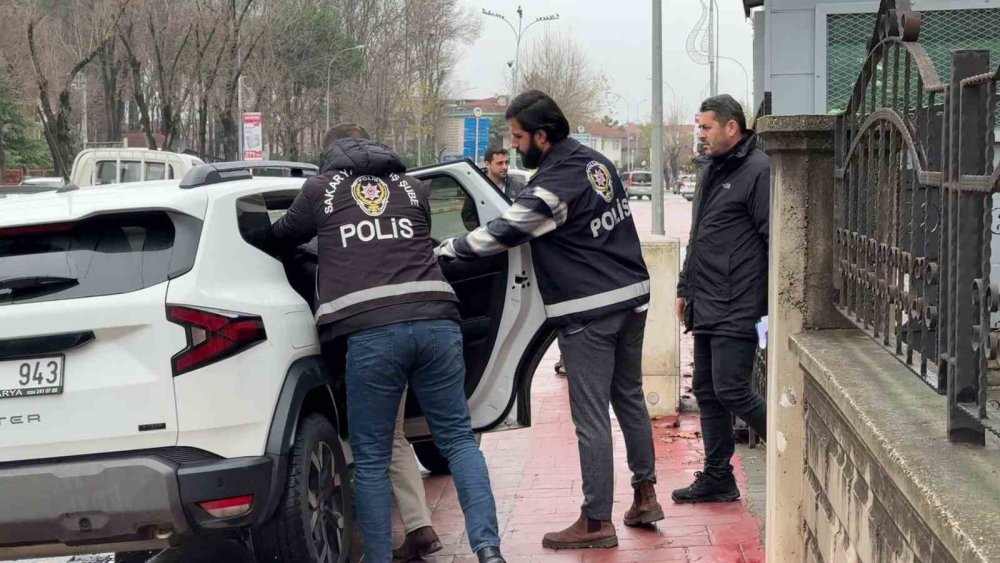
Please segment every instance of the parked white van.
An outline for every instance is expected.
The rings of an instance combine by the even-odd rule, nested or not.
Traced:
[[[194,156],[165,151],[136,148],[100,148],[83,150],[77,156],[72,167],[70,182],[81,188],[112,184],[175,179],[180,179],[193,167],[204,164],[202,160]]]

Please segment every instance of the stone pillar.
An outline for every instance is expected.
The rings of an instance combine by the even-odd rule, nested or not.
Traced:
[[[771,157],[771,186],[769,292],[767,484],[766,549],[768,562],[805,561],[803,531],[804,449],[803,373],[797,358],[790,350],[789,337],[806,329],[847,327],[846,322],[833,306],[832,272],[835,249],[833,140],[834,136],[834,117],[822,115],[801,116],[767,116],[758,121],[757,129],[765,149]]]
[[[651,298],[646,327],[643,351],[643,385],[648,410],[651,417],[677,414],[679,410],[680,392],[679,341],[680,326],[674,314],[674,306],[680,269],[680,242],[675,238],[644,234],[641,238],[643,254],[651,277]]]

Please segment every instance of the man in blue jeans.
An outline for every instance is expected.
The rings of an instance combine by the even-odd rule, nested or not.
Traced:
[[[470,545],[481,563],[505,563],[500,553],[496,508],[485,461],[474,436],[464,390],[465,369],[457,299],[434,257],[430,235],[431,213],[425,184],[406,176],[402,160],[387,147],[368,139],[367,131],[353,124],[333,128],[326,136],[319,175],[309,179],[284,217],[272,226],[276,239],[294,244],[318,237],[317,309],[316,317],[321,339],[326,347],[347,340],[346,378],[349,437],[355,460],[354,481],[366,563],[386,563],[392,560],[390,464],[396,416],[407,382],[415,393],[437,447],[448,460],[464,514]]]

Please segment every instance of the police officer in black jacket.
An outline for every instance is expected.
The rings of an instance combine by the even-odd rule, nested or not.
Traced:
[[[601,154],[568,137],[570,125],[554,100],[540,91],[528,91],[514,99],[506,113],[516,147],[526,166],[538,170],[503,216],[461,238],[444,241],[437,251],[445,258],[467,260],[502,252],[530,241],[536,278],[549,321],[560,327],[559,344],[568,369],[571,411],[579,442],[584,499],[580,518],[568,529],[544,535],[543,545],[550,548],[612,547],[618,544],[615,526],[611,521],[614,489],[614,465],[609,403],[614,409],[625,438],[629,466],[633,474],[634,502],[623,518],[626,525],[637,526],[661,520],[664,516],[655,494],[655,460],[651,429],[642,389],[641,358],[650,282],[626,193],[612,163]]]
[[[369,140],[366,131],[355,125],[336,127],[327,134],[319,175],[308,180],[285,216],[273,225],[275,237],[296,245],[318,236],[317,322],[324,347],[342,339],[347,342],[346,377],[349,436],[355,462],[354,485],[367,562],[386,563],[392,560],[390,464],[397,411],[407,382],[415,394],[439,450],[448,459],[465,517],[469,542],[482,563],[501,563],[496,509],[485,461],[474,436],[464,390],[465,368],[456,295],[441,272],[430,238],[431,213],[425,183],[406,176],[403,162],[390,148]]]
[[[740,495],[734,479],[730,462],[735,446],[732,430],[732,415],[739,416],[761,436],[766,436],[766,404],[752,389],[750,383],[758,338],[755,325],[767,313],[770,159],[757,145],[757,136],[747,129],[745,116],[739,104],[728,94],[705,100],[701,106],[699,130],[708,158],[701,168],[693,209],[693,222],[686,259],[678,287],[677,316],[695,336],[693,390],[699,405],[706,456],[704,471],[698,472],[692,485],[672,492],[674,502],[685,503],[736,501]]]

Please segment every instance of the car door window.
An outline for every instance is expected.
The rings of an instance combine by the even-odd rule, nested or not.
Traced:
[[[142,163],[139,161],[121,161],[121,183],[133,182],[137,182],[141,181],[141,167]]]
[[[166,172],[166,167],[165,163],[148,162],[150,163],[146,163],[146,173],[145,177],[147,181],[163,180],[167,179]]]
[[[118,179],[118,165],[117,161],[97,161],[95,185],[104,185],[117,183]]]
[[[431,233],[431,238],[438,241],[458,236],[464,235],[480,226],[479,218],[475,200],[468,195],[460,183],[450,175],[443,175],[424,179],[430,183],[430,189],[429,202],[432,216]]]

